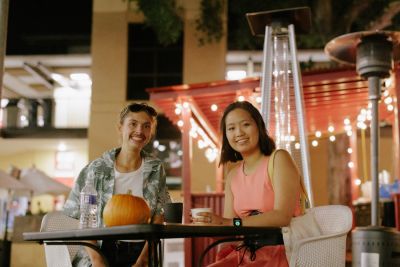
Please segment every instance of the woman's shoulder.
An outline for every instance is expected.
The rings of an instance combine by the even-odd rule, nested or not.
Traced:
[[[294,160],[291,155],[287,150],[281,149],[276,149],[270,156],[270,161],[272,158],[272,160],[271,164],[275,166],[280,167],[296,166]]]
[[[155,155],[144,150],[142,150],[140,154],[142,155],[140,156],[144,159],[145,163],[146,161],[148,162],[152,161],[153,162],[162,162],[160,158],[156,157]]]
[[[225,168],[227,173],[229,174],[232,171],[237,170],[240,165],[241,165],[242,161],[241,160],[239,161],[234,162],[228,161],[228,162],[224,164],[224,168]]]
[[[226,173],[226,182],[229,183],[230,183],[233,178],[234,177],[235,177],[242,163],[242,161],[238,161],[236,162],[230,162],[226,164],[225,163]]]
[[[270,156],[270,159],[274,159],[277,158],[279,160],[286,160],[290,159],[291,160],[292,158],[290,154],[287,150],[283,149],[277,149],[273,151]]]

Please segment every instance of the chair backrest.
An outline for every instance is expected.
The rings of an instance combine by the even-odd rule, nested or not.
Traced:
[[[329,205],[325,206],[321,206],[310,209],[314,212],[314,216],[318,224],[323,235],[335,234],[337,233],[350,231],[352,227],[352,222],[353,218],[351,210],[349,207],[341,205]]]
[[[71,262],[78,250],[80,246],[54,245],[45,245],[45,251],[47,267],[68,267],[72,266]],[[46,214],[43,218],[41,226],[40,231],[53,231],[75,229],[79,229],[79,221],[65,215],[60,211],[54,211]]]
[[[289,265],[292,267],[319,266],[330,267],[336,267],[345,266],[346,246],[346,240],[348,232],[351,230],[353,217],[349,207],[341,205],[329,205],[312,208],[308,211],[313,213],[315,220],[320,228],[321,235],[300,240],[297,241],[294,245]]]

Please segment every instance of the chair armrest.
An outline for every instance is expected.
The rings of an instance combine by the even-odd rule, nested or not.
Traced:
[[[290,266],[299,266],[298,262],[301,263],[300,266],[345,266],[346,239],[348,231],[343,231],[343,232],[315,237],[306,238],[298,241],[294,245],[291,256],[290,261]],[[333,258],[336,261],[334,265],[332,265]],[[313,257],[313,255],[318,255],[318,257]],[[314,262],[317,258],[319,262]]]
[[[343,231],[341,232],[332,234],[316,236],[314,237],[305,238],[297,241],[294,246],[295,248],[298,246],[302,245],[306,243],[318,241],[319,240],[330,239],[338,237],[345,235],[347,235],[349,231]]]

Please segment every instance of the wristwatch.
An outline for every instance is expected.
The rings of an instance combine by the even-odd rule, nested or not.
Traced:
[[[242,219],[238,217],[234,217],[236,218],[233,218],[233,226],[238,227],[242,226]]]

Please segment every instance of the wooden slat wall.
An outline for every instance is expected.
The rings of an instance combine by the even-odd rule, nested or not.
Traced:
[[[192,193],[192,208],[209,207],[213,208],[213,212],[219,215],[223,215],[224,197],[224,193]],[[191,238],[192,250],[192,266],[197,266],[198,260],[201,254],[206,248],[209,245],[214,241],[216,241],[211,238]],[[203,262],[205,266],[215,261],[216,254],[216,250],[212,249],[205,257]]]

